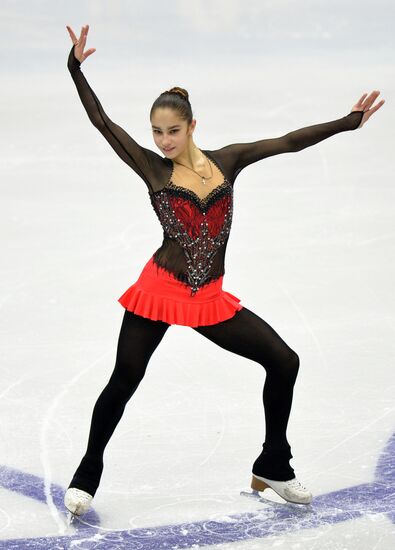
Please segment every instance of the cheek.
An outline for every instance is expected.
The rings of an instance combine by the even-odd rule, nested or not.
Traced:
[[[187,143],[187,139],[185,135],[177,135],[174,137],[174,141],[180,145],[185,144]]]

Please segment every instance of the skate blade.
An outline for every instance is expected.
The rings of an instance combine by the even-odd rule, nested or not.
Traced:
[[[261,498],[261,496],[258,491],[253,489],[252,491],[242,491],[241,490],[240,495],[245,496],[251,498],[255,498],[253,499],[260,500]]]
[[[289,505],[292,504],[281,497],[282,501],[282,502],[275,501],[265,497],[261,495],[259,491],[254,489],[250,490],[252,491],[242,491],[241,490],[240,495],[255,499],[256,500],[269,506],[276,507],[282,507],[285,505]]]
[[[252,491],[242,491],[241,490],[240,495],[257,500],[259,502],[269,505],[273,506],[282,505],[287,503],[287,501],[281,502],[274,501],[264,497],[257,490],[253,489]]]
[[[259,491],[253,489],[250,491],[241,491],[240,495],[255,499],[256,500],[269,506],[276,507],[276,508],[285,506],[293,508],[297,510],[300,510],[308,512],[312,509],[311,504],[306,505],[306,504],[289,501],[285,500],[281,495],[277,495],[283,500],[280,502],[276,501],[266,498],[259,493]]]
[[[76,514],[71,513],[73,512],[68,511],[66,522],[68,527],[72,526],[71,525],[74,521],[76,517]]]

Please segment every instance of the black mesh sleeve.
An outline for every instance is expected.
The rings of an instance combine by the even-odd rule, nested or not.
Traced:
[[[249,143],[237,143],[226,146],[216,151],[215,152],[221,162],[234,181],[242,169],[251,164],[270,156],[291,152],[296,152],[313,145],[337,133],[350,130],[354,130],[359,127],[363,115],[363,111],[352,111],[347,116],[331,121],[317,124],[292,131],[280,137],[265,139]]]
[[[92,124],[99,130],[120,158],[134,170],[145,182],[150,192],[155,191],[158,186],[160,186],[168,174],[170,169],[167,165],[164,158],[159,156],[157,153],[141,146],[124,130],[118,125],[111,120],[105,112],[99,100],[87,81],[80,68],[81,62],[74,56],[74,44],[69,54],[67,66],[75,84],[82,103]]]

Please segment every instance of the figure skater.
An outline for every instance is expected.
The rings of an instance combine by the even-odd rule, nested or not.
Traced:
[[[288,502],[310,504],[313,494],[298,481],[289,462],[293,456],[286,434],[293,396],[293,389],[299,368],[299,357],[267,322],[241,304],[239,298],[223,289],[224,264],[225,252],[232,222],[234,182],[241,170],[252,163],[276,154],[300,151],[338,133],[359,128],[383,105],[384,100],[373,106],[380,92],[364,93],[347,115],[335,120],[298,129],[276,138],[228,145],[216,150],[199,149],[194,142],[193,133],[196,126],[187,90],[178,87],[162,92],[154,102],[150,111],[150,119],[155,144],[163,156],[141,146],[122,128],[110,119],[81,71],[80,66],[96,49],[84,50],[90,25],[84,25],[78,39],[71,28],[67,26],[73,44],[67,65],[89,119],[120,157],[145,182],[153,209],[163,228],[163,243],[148,260],[136,281],[118,300],[125,309],[117,347],[115,366],[107,384],[99,395],[93,410],[87,448],[65,494],[64,502],[72,518],[87,511],[99,485],[103,467],[104,450],[123,414],[125,407],[142,380],[151,356],[172,324],[190,327],[224,349],[259,363],[267,371],[263,391],[263,405],[265,417],[265,437],[260,454],[253,463],[251,486],[254,492],[271,488]]]

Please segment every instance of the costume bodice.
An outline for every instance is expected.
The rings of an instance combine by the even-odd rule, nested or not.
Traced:
[[[233,188],[231,183],[225,178],[223,182],[215,188],[203,199],[190,189],[176,185],[170,182],[161,190],[150,195],[152,205],[163,228],[164,238],[162,245],[154,255],[154,261],[160,266],[170,270],[179,278],[188,283],[191,289],[191,296],[194,296],[202,285],[224,274],[224,264],[225,250],[231,227],[233,212]]]

